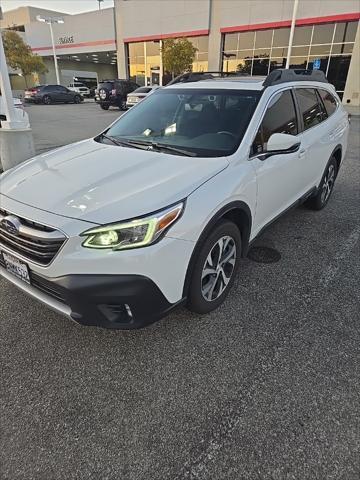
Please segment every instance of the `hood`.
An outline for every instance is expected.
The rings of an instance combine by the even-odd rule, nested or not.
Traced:
[[[91,139],[69,145],[38,156],[4,173],[0,178],[0,193],[16,201],[59,215],[100,224],[108,223],[147,214],[172,204],[186,197],[200,185],[228,166],[227,158],[208,158],[188,157],[102,144]]]

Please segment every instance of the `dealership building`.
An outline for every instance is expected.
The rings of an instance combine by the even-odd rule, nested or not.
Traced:
[[[48,83],[55,81],[48,25],[36,21],[37,14],[63,16],[64,24],[54,24],[54,34],[62,84],[66,85],[74,77],[93,82],[107,78],[121,78],[130,77],[140,84],[166,83],[168,76],[163,67],[160,53],[163,41],[170,38],[188,38],[197,49],[193,65],[193,71],[236,71],[251,75],[267,75],[271,70],[285,66],[288,48],[294,0],[114,0],[114,8],[75,15],[67,15],[60,12],[40,12],[29,6],[4,13],[3,27],[16,29],[23,28],[22,33],[34,52],[44,57],[49,71],[42,80]],[[345,103],[359,106],[360,86],[360,43],[359,22],[360,16],[358,0],[299,0],[294,38],[290,61],[291,68],[322,69]]]
[[[32,82],[37,84],[41,83],[56,84],[56,78],[50,32],[49,27],[46,23],[38,21],[36,17],[59,19],[64,23],[53,23],[53,29],[60,80],[61,84],[66,86],[77,80],[86,83],[89,87],[96,86],[97,82],[104,78],[117,78],[117,58],[115,32],[114,9],[110,8],[80,14],[72,15],[57,11],[46,10],[33,7],[21,7],[3,13],[3,19],[0,23],[2,28],[16,31],[32,49],[33,53],[40,55],[43,59],[47,69],[47,73],[35,77]],[[17,91],[25,90],[25,82],[18,72],[10,71],[11,80],[13,89]]]

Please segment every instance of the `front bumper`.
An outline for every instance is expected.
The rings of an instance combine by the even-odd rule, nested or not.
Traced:
[[[168,301],[154,282],[145,276],[137,275],[100,275],[96,274],[68,275],[51,279],[31,272],[31,286],[25,283],[8,273],[0,263],[0,275],[8,280],[33,297],[59,313],[69,317],[76,322],[83,325],[100,327],[112,329],[135,329],[149,325],[164,316],[181,302],[173,304]]]

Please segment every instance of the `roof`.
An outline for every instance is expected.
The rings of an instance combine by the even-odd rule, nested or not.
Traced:
[[[194,82],[182,83],[166,86],[167,89],[202,89],[206,88],[215,89],[233,89],[256,90],[263,90],[263,83],[266,77],[254,77],[232,77],[222,78],[206,79]]]
[[[177,88],[179,84],[184,88],[210,88],[254,90],[260,91],[266,88],[283,84],[297,85],[301,83],[309,85],[328,84],[328,81],[323,71],[319,70],[289,69],[275,69],[270,72],[268,76],[256,76],[230,75],[226,73],[218,77],[208,78],[211,72],[203,72],[188,73],[176,78],[173,82],[175,82],[180,79],[177,83],[170,83],[166,88]],[[206,77],[201,79],[201,73]],[[196,78],[188,79],[193,75]],[[189,78],[181,79],[186,76]]]

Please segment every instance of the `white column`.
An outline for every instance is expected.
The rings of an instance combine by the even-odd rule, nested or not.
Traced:
[[[160,64],[159,77],[160,75],[159,81],[159,85],[162,86],[163,84],[163,68],[162,53],[163,43],[161,39],[159,44],[160,48]]]
[[[2,94],[7,121],[2,123],[3,128],[15,128],[16,120],[13,100],[11,87],[6,61],[3,45],[2,37],[0,31],[0,86]],[[6,126],[4,125],[6,122]]]
[[[343,104],[347,105],[354,108],[354,112],[359,113],[360,101],[360,21],[358,25],[353,52],[348,72],[343,99]]]
[[[290,60],[292,47],[294,34],[296,20],[298,7],[299,0],[294,0],[293,11],[291,26],[290,34],[287,57],[286,64],[285,68],[288,69],[290,64]]]
[[[145,77],[145,86],[147,86],[147,50],[146,41],[144,41],[144,61]]]
[[[53,32],[52,23],[50,20],[48,23],[49,25],[51,37],[52,46],[54,61],[56,77],[57,84],[60,85],[60,80],[59,75],[57,58],[56,53],[54,37]]]

